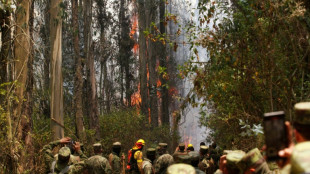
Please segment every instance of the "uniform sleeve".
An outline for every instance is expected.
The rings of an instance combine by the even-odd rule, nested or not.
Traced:
[[[114,157],[112,161],[112,163],[113,167],[111,167],[115,170],[113,172],[118,174],[121,173],[121,162],[119,157]]]
[[[83,161],[87,159],[87,156],[80,150],[76,153],[78,153],[81,161]]]
[[[160,162],[162,160],[157,159],[159,160],[156,160],[154,167],[155,169],[155,173],[159,173],[160,171],[160,167],[161,169],[160,165],[161,167]]]
[[[110,165],[108,160],[106,161],[105,174],[112,174],[112,170],[111,165]]]
[[[53,161],[54,159],[53,150],[56,146],[60,144],[60,140],[56,140],[58,141],[54,141],[48,144],[43,147],[44,159],[47,166],[51,166],[50,165]]]
[[[136,159],[139,170],[140,171],[142,171],[143,155],[144,154],[140,151],[136,151],[138,152],[135,152],[134,157]]]
[[[144,172],[144,174],[152,174],[152,166],[148,165],[146,165],[143,170]]]

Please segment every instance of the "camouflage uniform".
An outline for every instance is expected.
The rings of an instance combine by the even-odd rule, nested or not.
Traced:
[[[146,153],[147,157],[146,159],[145,157],[142,164],[143,174],[154,174],[155,170],[154,172],[153,161],[151,160],[155,160],[156,156],[156,149],[152,148],[148,148]]]
[[[186,160],[182,158],[189,158],[188,153],[189,152],[185,151],[185,145],[184,143],[180,143],[178,147],[179,147],[179,150],[174,152],[176,153],[173,154],[174,161],[177,163],[182,163],[180,162]],[[188,159],[187,161],[189,161]]]
[[[284,167],[281,171],[282,174],[297,174],[310,173],[310,141],[305,141],[307,142],[298,143],[294,148],[291,158],[290,164]]]
[[[189,155],[191,158],[191,165],[195,168],[196,174],[203,174],[205,173],[198,168],[199,161],[199,157],[200,157],[198,152],[192,151],[188,153],[190,154]]]
[[[270,169],[269,169],[268,165],[258,149],[256,148],[250,151],[245,155],[243,157],[237,164],[240,170],[241,170],[244,172],[245,172],[252,168],[255,169],[255,173],[259,173],[257,174],[264,173],[271,173]]]
[[[158,174],[165,174],[168,167],[174,163],[173,157],[169,154],[165,154],[161,155],[156,161],[155,166],[155,173]]]
[[[198,165],[199,169],[203,171],[207,174],[213,174],[215,170],[214,163],[212,159],[212,158],[209,157],[207,153],[208,151],[208,147],[203,145],[204,146],[200,146],[200,152],[201,156],[200,163]]]
[[[43,147],[44,158],[46,167],[46,172],[49,173],[49,172],[54,173],[58,173],[60,172],[67,167],[72,165],[73,164],[78,162],[78,160],[76,156],[71,155],[71,153],[70,148],[66,147],[63,147],[60,149],[58,154],[54,156],[53,153],[53,149],[57,146],[61,144],[59,139],[58,141],[54,141]],[[78,153],[80,158],[83,159],[88,158],[80,151],[76,153]],[[70,158],[69,161],[63,162],[59,158],[60,155],[60,158],[66,158],[66,157]],[[67,172],[62,172],[64,173],[68,173],[68,169]]]
[[[194,168],[191,165],[187,164],[172,164],[174,165],[169,166],[167,170],[167,174],[194,174],[196,173]]]
[[[84,172],[88,174],[112,174],[111,166],[106,158],[101,156],[102,155],[94,155],[86,160],[78,163],[73,166],[70,172],[70,174],[79,174]]]
[[[121,164],[121,158],[118,156],[120,155],[115,152],[112,152],[109,156],[109,162],[112,168],[113,174],[120,174],[122,169]],[[113,144],[113,148],[114,148],[118,147],[120,150],[121,146],[121,144],[122,143],[116,142],[114,143]]]

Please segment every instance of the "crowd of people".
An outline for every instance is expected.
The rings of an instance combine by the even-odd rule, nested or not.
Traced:
[[[113,143],[112,151],[106,159],[102,154],[102,146],[99,142],[93,145],[94,156],[87,158],[82,151],[80,143],[73,141],[67,137],[44,146],[43,150],[47,168],[47,173],[57,173],[62,174],[69,173],[106,174],[104,173],[123,174],[127,173],[134,174],[199,174],[205,173],[208,174],[231,174],[266,173],[303,174],[310,173],[310,102],[297,103],[294,108],[295,116],[293,123],[285,122],[289,142],[289,146],[279,151],[277,156],[282,160],[277,160],[278,170],[270,170],[269,166],[265,158],[262,154],[265,148],[259,149],[255,148],[247,152],[240,150],[222,150],[213,143],[208,146],[204,143],[200,143],[200,149],[196,151],[191,143],[187,145],[181,142],[171,156],[168,152],[168,143],[159,143],[156,148],[147,148],[144,156],[143,149],[146,142],[140,138],[128,152],[126,161],[125,156],[120,154],[122,146],[120,142]],[[58,145],[62,146],[55,156],[53,152]]]

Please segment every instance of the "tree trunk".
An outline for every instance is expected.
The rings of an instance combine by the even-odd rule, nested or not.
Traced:
[[[92,0],[84,0],[84,4],[83,2],[84,8],[84,44],[85,50],[84,52],[86,57],[87,63],[87,68],[88,74],[87,76],[90,87],[88,92],[89,96],[88,98],[89,100],[88,115],[89,113],[89,128],[95,130],[95,137],[98,141],[100,138],[100,134],[99,115],[98,106],[97,95],[97,91],[95,74],[94,59],[92,52],[93,47],[92,40],[92,33],[91,29],[92,19]]]
[[[46,4],[44,12],[44,32],[43,37],[42,37],[45,48],[43,53],[44,57],[44,66],[43,74],[44,72],[43,83],[43,98],[41,101],[42,108],[43,114],[44,116],[49,117],[50,115],[50,108],[49,104],[50,98],[49,99],[50,83],[50,76],[49,78],[50,72],[50,48],[50,11],[50,0],[46,0]]]
[[[74,94],[75,94],[74,99],[75,114],[76,130],[77,135],[80,140],[85,140],[85,136],[83,120],[82,99],[83,82],[82,77],[82,61],[80,56],[79,39],[79,34],[78,13],[78,0],[72,0],[72,23],[74,42],[74,48],[75,64],[75,68],[76,72],[75,73]]]
[[[139,33],[139,62],[140,66],[139,70],[140,84],[141,106],[141,112],[149,119],[148,103],[148,93],[147,64],[147,58],[146,41],[142,31],[144,31],[146,27],[145,10],[145,4],[144,0],[138,0],[138,13]]]
[[[31,138],[29,134],[31,129],[31,115],[23,115],[26,114],[30,114],[26,110],[28,109],[23,107],[25,103],[24,97],[27,86],[26,85],[28,73],[28,61],[31,54],[30,47],[29,17],[30,12],[31,0],[18,0],[17,3],[17,9],[19,9],[16,14],[16,27],[15,34],[16,38],[14,42],[15,50],[14,49],[15,57],[15,79],[17,82],[17,86],[15,90],[18,101],[15,103],[13,115],[14,117],[14,130],[18,130],[17,135],[17,140],[24,145],[27,150],[27,145],[31,145]],[[23,162],[26,162],[25,151],[17,149],[17,150],[20,155],[20,159],[19,157],[20,162],[18,167],[18,171],[22,173],[27,165]]]
[[[150,105],[151,123],[153,128],[158,126],[158,110],[157,89],[157,82],[156,61],[157,61],[156,54],[156,43],[150,40],[148,40],[147,48],[148,52],[148,58],[149,78],[149,87]],[[148,16],[147,25],[148,27],[151,26],[151,22],[153,22],[156,20],[157,10],[156,5],[156,1],[154,0],[151,0],[147,1],[147,12],[148,10],[147,18]],[[152,26],[150,29],[152,34],[153,32],[154,34],[154,30]]]
[[[0,10],[0,17],[1,35],[1,41],[2,43],[0,55],[0,84],[7,82],[7,75],[6,70],[7,72],[7,66],[10,52],[11,44],[11,31],[10,27],[11,23],[10,18],[11,18],[11,14],[9,10]]]
[[[64,137],[64,130],[63,107],[63,88],[62,65],[62,20],[60,15],[59,17],[60,11],[60,4],[63,0],[51,0],[50,17],[50,41],[51,49],[50,54],[51,60],[50,75],[51,81],[50,79],[51,97],[50,103],[51,113],[51,126],[53,134],[53,139],[55,140]]]
[[[169,96],[167,87],[163,86],[165,87],[161,87],[161,110],[162,120],[162,124],[170,125],[169,112]],[[164,44],[160,42],[158,48],[160,50],[156,51],[159,53],[160,65],[161,67],[166,68],[167,68],[167,61],[166,48]],[[160,1],[160,33],[166,33],[165,28],[164,21],[165,23],[165,1]],[[163,85],[167,84],[167,77],[163,77],[163,73],[160,77],[161,84]]]

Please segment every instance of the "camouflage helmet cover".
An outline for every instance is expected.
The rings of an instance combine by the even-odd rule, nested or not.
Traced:
[[[303,102],[295,104],[294,108],[295,112],[295,118],[294,122],[300,124],[306,125],[310,125],[310,102]]]
[[[238,168],[237,163],[243,158],[246,153],[244,151],[238,150],[233,150],[235,151],[231,151],[227,154],[226,158],[227,162],[227,166],[230,168]]]
[[[174,164],[170,166],[169,166],[167,170],[167,174],[194,174],[196,173],[194,168],[190,165],[186,164]]]
[[[250,168],[255,166],[256,167],[260,167],[263,163],[267,163],[266,162],[258,148],[254,148],[256,149],[253,149],[243,156],[243,157],[237,164],[240,169],[244,171],[245,171]]]
[[[59,156],[65,158],[70,157],[71,152],[69,147],[63,147],[59,150],[58,154]]]

